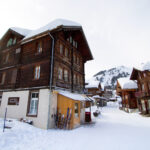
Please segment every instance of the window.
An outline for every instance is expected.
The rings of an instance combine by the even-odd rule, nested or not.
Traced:
[[[0,105],[1,107],[2,97],[2,93],[0,91]]]
[[[80,76],[78,74],[77,79],[77,83],[79,86],[80,82]]]
[[[70,42],[71,44],[73,40],[71,36],[70,37]]]
[[[36,66],[34,72],[34,79],[39,79],[40,77],[40,66]]]
[[[78,103],[75,103],[75,117],[79,117],[79,112],[78,107]]]
[[[68,50],[69,49],[65,48],[65,56],[68,57]]]
[[[76,74],[74,74],[74,84],[76,84]]]
[[[16,43],[16,38],[14,38],[13,43],[14,46]]]
[[[8,101],[8,105],[19,105],[19,97],[9,97]]]
[[[76,55],[74,53],[73,58],[73,62],[76,63]]]
[[[80,64],[79,61],[79,57],[77,57],[77,64],[79,65]]]
[[[42,42],[38,42],[37,45],[37,52],[40,53],[42,52]]]
[[[11,82],[12,84],[16,83],[17,71],[17,69],[14,69],[12,72]]]
[[[5,72],[2,74],[1,83],[2,84],[6,83],[5,82],[6,74]]]
[[[13,44],[13,40],[14,39],[10,38],[7,43],[7,47],[11,46]]]
[[[58,79],[62,80],[63,76],[62,72],[63,73],[62,67],[61,69],[59,66],[58,71]]]
[[[29,106],[28,115],[37,115],[38,109],[39,93],[37,92],[32,92],[30,93],[30,97]]]
[[[63,46],[64,45],[60,44],[60,54],[63,55]]]
[[[68,70],[65,69],[64,72],[64,81],[68,82],[66,81],[68,81],[68,76],[69,78],[68,74]]]
[[[146,77],[146,73],[143,73],[144,77]]]
[[[142,91],[144,91],[144,84],[142,84]]]
[[[9,58],[9,53],[7,53],[5,57],[4,63],[7,63]]]
[[[73,45],[75,48],[76,43],[73,39]]]

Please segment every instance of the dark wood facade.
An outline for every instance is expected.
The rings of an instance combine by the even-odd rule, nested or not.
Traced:
[[[12,30],[8,30],[1,40],[0,43],[0,91],[9,90],[14,90],[36,88],[42,88],[49,87],[50,79],[50,73],[51,67],[53,67],[52,82],[52,87],[56,89],[56,88],[60,88],[67,89],[73,91],[83,92],[84,88],[85,81],[84,76],[85,75],[84,70],[84,63],[87,61],[93,59],[91,54],[83,32],[81,27],[75,28],[66,28],[60,27],[51,32],[51,34],[54,38],[54,61],[53,66],[51,65],[52,45],[52,39],[49,35],[49,32],[44,33],[43,35],[31,37],[33,38],[24,40],[24,36],[17,33]],[[40,77],[37,79],[35,79],[35,71],[37,66],[40,66]],[[9,39],[13,40],[12,44],[9,45]],[[62,74],[58,72],[62,69]],[[39,49],[39,44],[40,46],[41,49]],[[61,78],[58,76],[62,76]]]
[[[150,114],[150,71],[146,70],[145,71],[141,71],[137,69],[134,68],[131,75],[131,80],[137,80],[138,85],[138,89],[135,94],[135,97],[136,95],[138,101],[138,105],[139,111],[143,114]]]
[[[121,97],[122,99],[121,105],[122,109],[123,109],[128,112],[129,112],[130,109],[137,109],[137,100],[135,96],[136,89],[122,89],[118,81],[117,82],[116,91],[117,95]]]

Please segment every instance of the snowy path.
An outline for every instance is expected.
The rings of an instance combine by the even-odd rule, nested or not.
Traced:
[[[35,128],[31,126],[21,123],[15,122],[14,127],[10,130],[8,130],[4,133],[2,133],[2,125],[0,122],[0,149],[5,150],[27,150],[25,149],[34,150],[138,150],[149,149],[150,124],[150,118],[143,117],[137,114],[129,114],[119,110],[116,104],[109,103],[108,107],[103,108],[101,117],[96,118],[96,124],[88,126],[83,126],[79,128],[69,131],[59,130],[49,130],[47,131]]]

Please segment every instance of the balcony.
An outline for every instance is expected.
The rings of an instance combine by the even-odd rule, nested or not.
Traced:
[[[135,97],[140,98],[148,96],[150,96],[150,91],[147,92],[143,91],[137,91],[139,92],[135,92]]]

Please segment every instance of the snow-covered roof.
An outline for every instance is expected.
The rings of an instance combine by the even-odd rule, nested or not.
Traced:
[[[24,36],[27,36],[32,30],[25,29],[17,27],[11,27],[10,29]]]
[[[86,81],[86,82],[89,84],[84,87],[86,88],[98,88],[98,87],[100,83],[99,81],[94,78],[92,78],[90,79]]]
[[[73,27],[81,27],[81,25],[80,24],[69,20],[61,19],[57,19],[40,28],[35,30],[33,30],[23,39],[27,39],[36,35],[43,33],[47,31],[50,31],[55,29],[60,26]]]
[[[94,95],[93,98],[100,98],[100,96],[98,95]]]
[[[140,71],[142,71],[149,70],[150,72],[150,61],[149,61],[145,63],[142,63],[134,67],[136,69]]]
[[[83,101],[91,101],[91,99],[90,99],[85,95],[76,93],[72,93],[68,91],[64,91],[60,90],[58,92],[59,94],[74,100]]]
[[[137,83],[136,81],[131,80],[128,78],[120,78],[119,77],[118,82],[120,85],[122,89],[137,89],[138,88]]]

